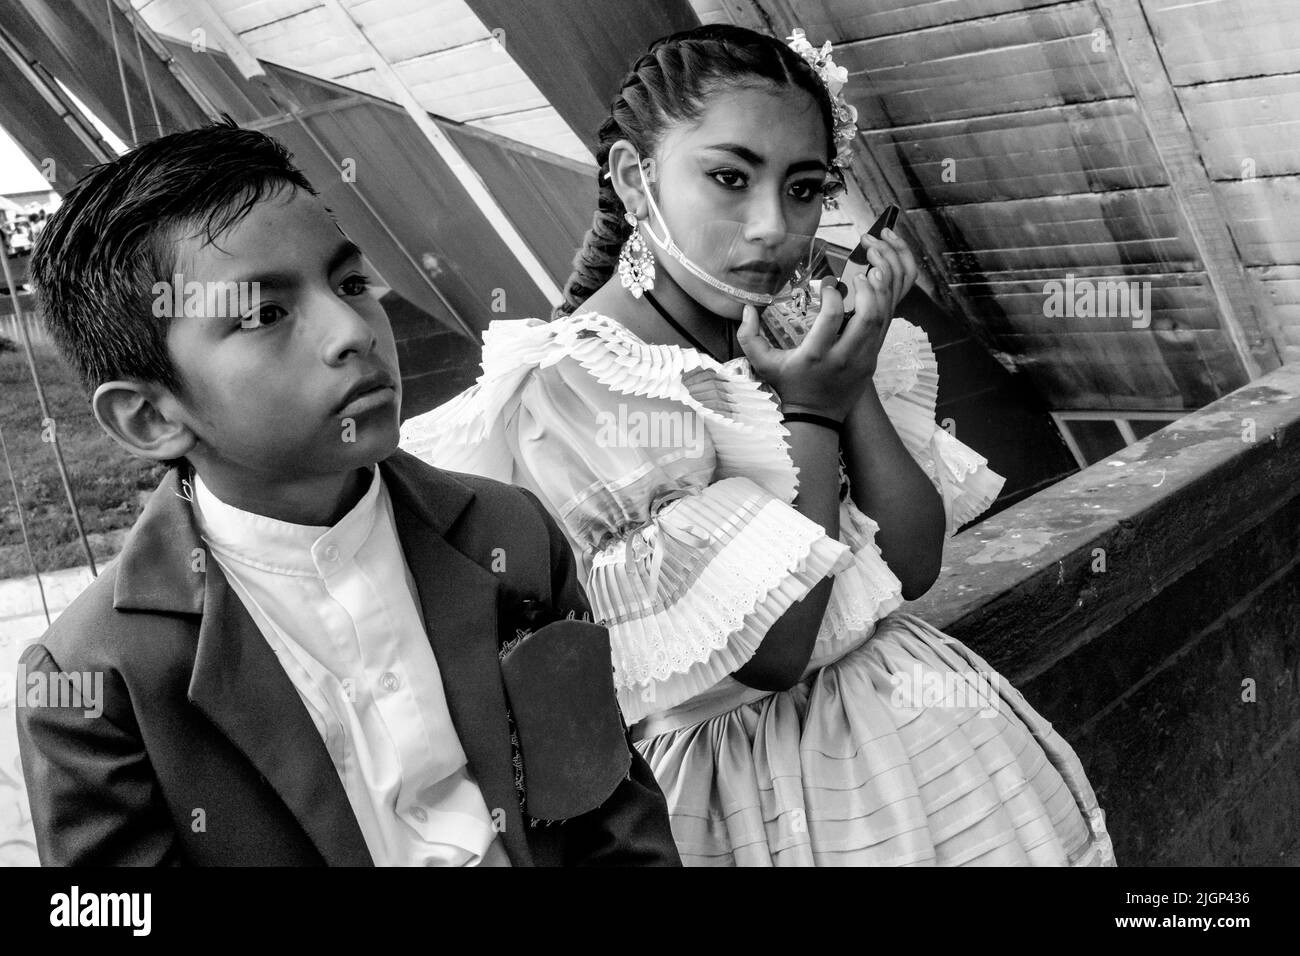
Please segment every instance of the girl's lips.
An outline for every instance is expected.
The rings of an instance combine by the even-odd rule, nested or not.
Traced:
[[[392,386],[382,385],[357,396],[347,403],[337,414],[342,417],[353,417],[368,413],[391,404],[395,400],[396,392]]]
[[[738,267],[730,270],[730,274],[735,277],[740,285],[751,287],[754,291],[765,292],[773,291],[780,283],[782,275],[778,268],[754,267]]]

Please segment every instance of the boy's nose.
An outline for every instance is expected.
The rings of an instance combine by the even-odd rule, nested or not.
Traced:
[[[316,320],[324,325],[324,334],[322,338],[323,360],[330,365],[342,364],[351,354],[367,355],[377,346],[377,337],[371,324],[346,302],[335,296],[324,296],[313,307]]]

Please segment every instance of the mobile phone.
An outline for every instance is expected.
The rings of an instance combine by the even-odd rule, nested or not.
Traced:
[[[839,278],[846,289],[851,287],[858,274],[867,274],[872,267],[867,258],[868,246],[863,242],[859,242],[846,261],[844,269]],[[875,222],[868,231],[868,235],[879,239],[884,230],[893,228],[900,212],[898,205],[890,204]]]

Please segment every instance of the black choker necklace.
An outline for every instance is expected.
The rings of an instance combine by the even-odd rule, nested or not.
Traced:
[[[724,361],[719,358],[673,318],[662,306],[649,291],[644,291],[643,296],[666,322],[698,351],[712,358],[720,364]],[[728,352],[727,362],[734,358],[734,337],[729,323],[726,324]]]

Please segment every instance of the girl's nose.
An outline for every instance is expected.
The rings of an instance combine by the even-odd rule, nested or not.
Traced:
[[[762,196],[755,198],[750,208],[745,237],[748,241],[761,243],[768,246],[776,246],[785,240],[787,233],[787,224],[780,196]]]

